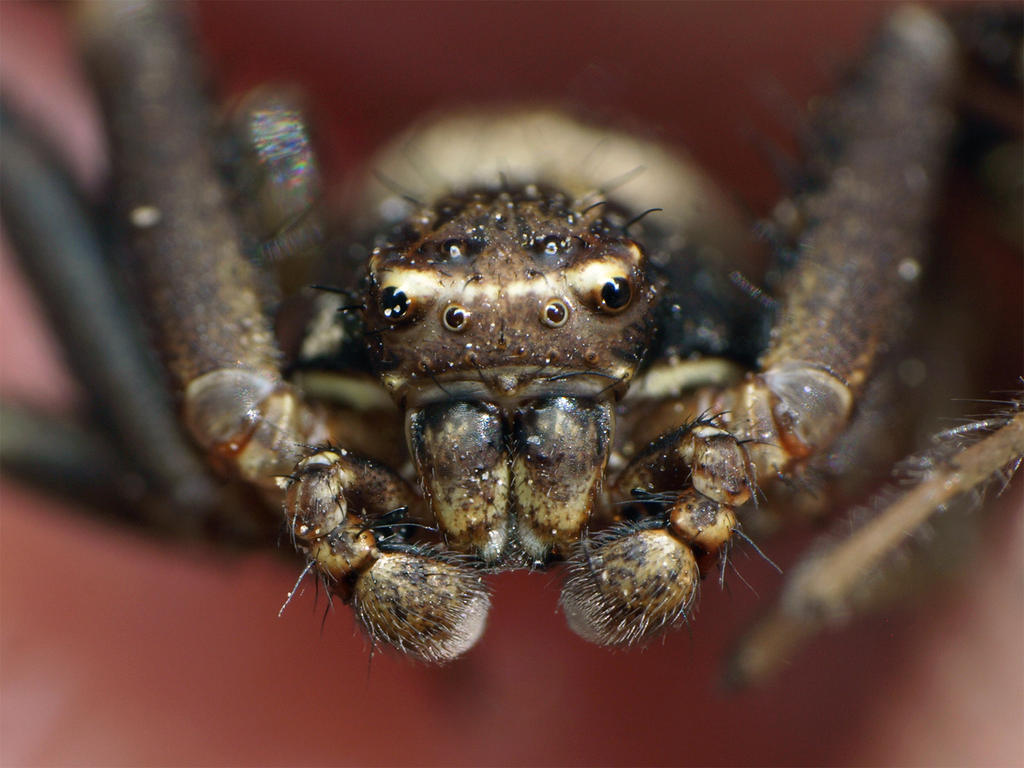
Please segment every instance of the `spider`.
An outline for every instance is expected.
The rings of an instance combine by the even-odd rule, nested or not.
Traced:
[[[404,303],[399,301],[392,301],[389,303],[383,300],[386,298],[384,296],[386,288],[381,288],[378,296],[373,296],[373,299],[376,299],[377,303],[374,305],[378,307],[383,307],[382,312],[388,307],[393,306],[400,306]],[[611,281],[606,281],[600,285],[600,290],[598,291],[602,296],[606,303],[614,303],[615,299],[615,290],[613,287],[608,293],[612,301],[609,302],[607,299],[604,299],[603,295],[605,292],[604,287],[608,284],[615,286],[617,285],[616,281],[620,275],[615,274],[611,276]],[[699,426],[705,426],[709,428],[719,428],[711,418],[707,424],[702,424]],[[643,506],[651,505],[655,504],[656,500],[649,500],[645,498],[641,500],[643,502]],[[473,312],[479,314],[481,310],[474,307],[466,307],[469,309],[469,313],[472,317]],[[543,553],[539,554],[535,553],[530,556],[535,559],[542,559],[547,555]],[[513,195],[521,193],[525,196],[525,190],[512,190]],[[571,311],[580,311],[579,307],[575,306],[570,306],[569,309]],[[719,409],[711,409],[712,411],[716,411],[720,413],[724,411],[720,406]],[[398,291],[397,287],[391,294],[391,298],[394,299],[394,294]],[[644,226],[649,227],[653,225],[650,223],[644,222]],[[396,505],[391,509],[400,508],[400,505]],[[690,598],[686,597],[683,602],[687,602]],[[483,201],[483,203],[488,204],[493,203],[493,201],[489,203],[487,201]],[[651,222],[656,221],[652,216]],[[634,287],[631,287],[631,291],[636,290]],[[520,199],[519,204],[522,205],[522,201]],[[528,196],[525,197],[528,203]],[[617,227],[621,229],[624,227],[623,226]],[[429,407],[432,403],[428,403]],[[442,385],[446,382],[441,382]],[[401,518],[400,522],[402,520],[405,518]],[[621,219],[624,221],[627,219]],[[581,215],[583,215],[581,210]]]

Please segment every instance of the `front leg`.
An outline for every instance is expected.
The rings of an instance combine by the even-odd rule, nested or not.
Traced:
[[[283,510],[297,547],[338,595],[355,602],[359,619],[370,635],[430,661],[454,658],[474,643],[483,628],[489,599],[475,572],[420,546],[387,544],[375,531],[398,510],[422,503],[417,494],[393,472],[343,450],[315,450],[331,440],[325,417],[282,379],[280,352],[268,318],[262,315],[258,275],[241,248],[239,227],[229,210],[228,197],[213,161],[209,111],[195,84],[200,81],[184,24],[173,6],[157,3],[100,2],[82,7],[82,24],[93,68],[102,89],[111,137],[120,223],[130,236],[129,270],[138,290],[147,297],[146,317],[175,391],[180,395],[185,424],[194,439],[221,472],[259,489],[270,504]]]
[[[952,124],[950,109],[956,73],[953,37],[938,18],[918,8],[897,12],[883,30],[858,77],[830,108],[822,162],[829,170],[828,185],[800,200],[806,227],[799,255],[783,283],[782,304],[758,372],[735,386],[698,391],[696,410],[716,416],[661,437],[632,459],[615,483],[621,498],[634,491],[649,497],[669,496],[668,513],[635,531],[622,530],[582,545],[561,601],[573,628],[583,636],[606,644],[641,641],[655,630],[684,617],[697,592],[692,567],[679,568],[700,530],[679,525],[696,498],[721,506],[706,518],[728,538],[734,524],[730,506],[749,500],[755,484],[788,473],[798,463],[827,448],[848,423],[856,399],[898,321],[902,304],[920,267],[931,209]],[[664,570],[681,573],[670,590],[662,583]],[[625,621],[645,628],[643,632],[621,633]],[[654,528],[664,547],[640,546],[652,540]],[[626,567],[635,573],[628,583],[617,576]]]

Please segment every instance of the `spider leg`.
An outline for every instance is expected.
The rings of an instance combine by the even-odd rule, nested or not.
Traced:
[[[126,472],[125,457],[102,430],[92,428],[65,417],[42,412],[37,409],[0,401],[0,423],[2,427],[2,449],[0,457],[5,472],[38,488],[56,492],[118,519],[135,522],[139,500],[131,488],[133,473]]]
[[[6,232],[15,245],[23,269],[45,301],[54,326],[60,329],[66,356],[89,398],[91,422],[79,424],[4,404],[3,464],[20,476],[89,502],[103,510],[173,535],[194,537],[228,529],[240,539],[255,540],[266,532],[261,521],[229,504],[181,431],[161,378],[138,330],[137,315],[123,297],[106,254],[98,218],[39,135],[5,106],[2,118],[4,139],[0,144],[0,207]],[[99,425],[105,426],[114,438],[106,437]]]
[[[807,225],[796,261],[786,274],[768,348],[759,361],[759,372],[736,385],[700,389],[689,406],[709,416],[668,433],[638,452],[613,483],[613,494],[679,492],[730,508],[751,498],[756,483],[786,473],[831,444],[849,422],[853,407],[887,341],[922,261],[926,230],[953,123],[951,112],[957,72],[954,38],[938,17],[923,9],[898,10],[883,28],[856,79],[850,83],[827,112],[828,183],[800,200]],[[602,642],[619,642],[616,635],[601,630],[616,623],[616,616],[634,615],[650,591],[642,585],[612,591],[612,573],[624,564],[615,557],[605,568],[592,568],[588,579],[577,569],[561,598],[574,629],[588,638],[600,633]],[[676,522],[679,507],[673,506],[662,526],[688,547],[691,534]],[[731,534],[727,516],[720,520]],[[657,629],[665,622],[646,622]]]
[[[758,364],[762,371],[739,386],[705,392],[705,409],[720,414],[729,432],[745,442],[759,478],[785,472],[795,463],[828,446],[845,425],[881,350],[885,347],[923,259],[925,234],[953,122],[950,111],[956,82],[954,39],[938,18],[926,12],[908,9],[893,15],[859,75],[838,100],[829,119],[839,143],[827,186],[802,200],[807,226],[797,260],[781,287],[782,305],[771,334],[772,342]]]
[[[734,654],[727,672],[728,681],[735,685],[754,684],[772,675],[803,641],[825,628],[846,623],[851,616],[870,608],[894,554],[905,548],[914,535],[938,515],[958,504],[978,502],[982,490],[1001,474],[1005,483],[1024,458],[1024,407],[1017,401],[1009,414],[987,420],[982,426],[991,433],[949,457],[927,455],[923,474],[912,487],[881,492],[871,506],[867,519],[852,533],[839,540],[823,541],[795,567],[774,610],[754,628]],[[950,442],[950,435],[941,435],[936,441]]]
[[[417,507],[423,501],[394,471],[342,449],[315,450],[332,441],[326,418],[285,381],[281,372],[282,357],[268,318],[262,314],[259,274],[241,246],[241,228],[230,211],[229,197],[212,157],[209,111],[194,83],[201,81],[183,19],[166,3],[93,3],[82,9],[81,22],[89,59],[102,93],[111,138],[118,219],[129,234],[128,269],[138,289],[147,297],[147,321],[175,390],[180,394],[184,421],[193,439],[221,471],[259,490],[269,504],[281,507],[300,551],[316,562],[318,571],[329,579],[336,594],[355,603],[357,616],[371,635],[427,660],[444,661],[460,654],[475,642],[482,631],[489,600],[478,575],[459,562],[423,548],[379,547],[372,522],[399,507]]]

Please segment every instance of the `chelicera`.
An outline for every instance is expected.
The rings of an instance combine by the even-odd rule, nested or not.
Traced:
[[[152,300],[148,316],[182,408],[187,431],[218,471],[283,515],[296,547],[334,593],[350,603],[370,637],[428,661],[448,661],[469,649],[483,632],[488,602],[482,572],[570,561],[562,605],[573,631],[608,645],[638,643],[687,618],[703,576],[724,568],[740,519],[760,502],[761,489],[791,478],[842,438],[891,332],[888,317],[913,288],[931,196],[951,130],[952,40],[942,23],[924,11],[903,11],[886,29],[857,86],[836,102],[820,157],[822,184],[799,199],[797,257],[781,258],[772,279],[778,301],[759,302],[757,290],[737,290],[736,217],[723,197],[670,152],[654,144],[542,110],[456,115],[420,125],[373,161],[379,177],[399,184],[368,184],[356,207],[354,241],[366,243],[366,270],[357,286],[340,284],[347,262],[327,268],[330,291],[318,300],[306,337],[285,374],[280,349],[263,310],[265,297],[207,156],[201,155],[205,127],[191,109],[195,94],[164,57],[189,63],[175,26],[154,9],[156,27],[124,28],[103,17],[93,27],[96,66],[105,85],[122,172],[121,219],[133,244],[136,278]],[[250,103],[248,115],[275,113],[302,149],[283,162],[306,163],[305,135],[287,104]],[[997,426],[1008,446],[976,483],[1019,455],[1019,416]],[[146,130],[162,132],[169,154],[158,167],[149,161]],[[395,168],[427,157],[439,173],[418,176]],[[828,612],[846,593],[824,597],[806,590],[811,607]],[[186,221],[203,224],[182,253]],[[604,165],[587,165],[597,147]],[[123,71],[145,71],[123,84]]]

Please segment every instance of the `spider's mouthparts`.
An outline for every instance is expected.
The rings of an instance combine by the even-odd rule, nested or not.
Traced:
[[[518,566],[524,562],[544,563],[556,556],[565,556],[588,523],[610,456],[614,416],[610,403],[562,396],[540,399],[509,412],[490,402],[448,401],[409,411],[407,419],[409,447],[430,506],[450,548],[480,558],[486,565],[499,567]]]

